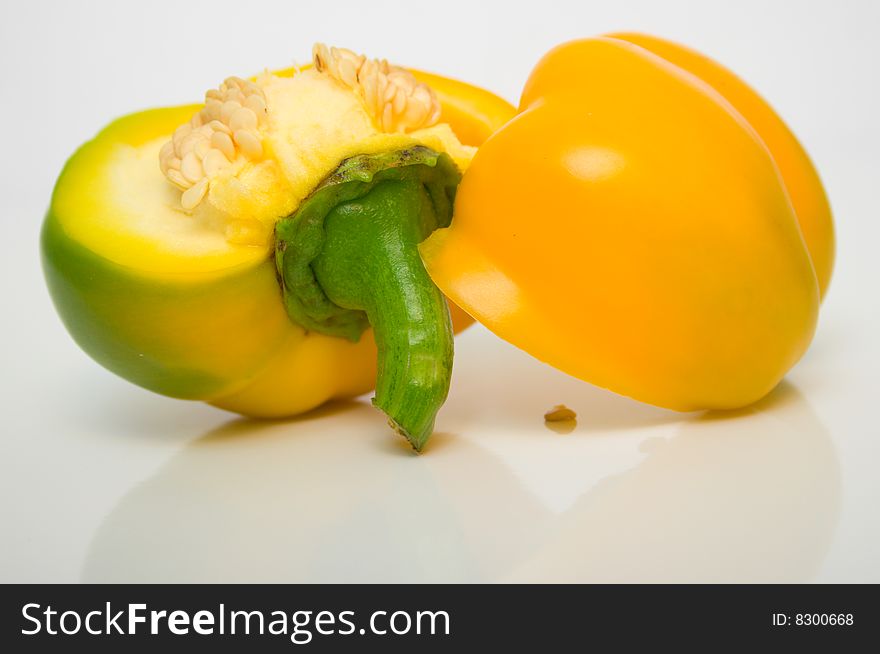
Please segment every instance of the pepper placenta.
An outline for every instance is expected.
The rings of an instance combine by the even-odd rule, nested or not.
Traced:
[[[513,107],[496,96],[465,83],[402,69],[343,50],[316,46],[313,66],[247,79],[232,78],[206,94],[206,104],[145,111],[116,120],[72,157],[59,178],[42,233],[43,266],[55,304],[73,337],[92,357],[112,371],[148,389],[178,398],[197,399],[250,416],[281,417],[304,412],[334,398],[352,397],[369,391],[379,378],[376,402],[417,450],[425,443],[449,385],[453,334],[472,320],[446,300],[427,277],[415,246],[435,228],[449,224],[455,188],[476,147],[515,113]]]
[[[574,41],[553,49],[538,64],[525,85],[517,115],[480,148],[460,185],[452,227],[435,231],[420,248],[429,273],[444,293],[500,336],[542,360],[581,379],[649,403],[677,410],[726,409],[750,404],[768,393],[805,351],[813,336],[820,300],[830,278],[834,249],[832,219],[822,186],[806,154],[780,118],[748,86],[720,66],[685,48],[649,36],[620,35]]]

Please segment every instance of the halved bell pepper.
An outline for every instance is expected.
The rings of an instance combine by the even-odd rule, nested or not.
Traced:
[[[418,450],[425,442],[448,389],[452,352],[450,320],[458,331],[472,320],[445,300],[426,275],[415,246],[435,227],[449,224],[456,185],[476,146],[515,113],[509,103],[471,85],[424,73],[414,73],[340,49],[315,46],[313,66],[248,79],[232,78],[206,94],[206,104],[150,110],[126,116],[110,124],[70,159],[59,177],[42,233],[43,264],[48,285],[62,319],[78,344],[102,365],[134,383],[167,396],[205,401],[249,416],[280,417],[307,411],[333,398],[352,397],[369,391],[380,380],[375,402]]]
[[[815,270],[821,297],[825,295],[831,279],[835,255],[835,236],[831,208],[819,176],[807,153],[792,131],[770,105],[739,77],[713,60],[685,46],[654,36],[636,33],[616,33],[608,36],[635,44],[659,56],[707,83],[727,100],[757,133],[770,152],[782,177]]]
[[[496,132],[480,149],[460,184],[452,226],[435,231],[420,247],[430,276],[446,295],[498,335],[544,361],[576,377],[648,403],[677,410],[726,409],[747,405],[766,395],[805,351],[813,336],[821,296],[830,276],[834,249],[831,215],[819,179],[802,148],[780,118],[745,84],[718,65],[685,48],[650,36],[622,35],[579,40],[556,47],[539,62],[525,85],[517,117]]]

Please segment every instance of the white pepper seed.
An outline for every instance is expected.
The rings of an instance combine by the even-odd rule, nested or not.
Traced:
[[[204,197],[208,189],[209,183],[207,178],[203,178],[198,182],[182,194],[181,199],[181,205],[183,209],[189,211],[196,207]]]
[[[166,177],[175,185],[182,189],[186,189],[190,187],[191,183],[185,179],[179,170],[173,169],[169,169],[166,173]]]
[[[229,163],[225,155],[219,149],[211,148],[204,157],[202,161],[202,165],[205,175],[209,177],[212,177]]]
[[[246,107],[255,113],[259,117],[266,112],[266,105],[261,95],[254,93],[246,98],[244,105]]]
[[[250,159],[254,160],[260,158],[263,153],[262,145],[259,139],[253,132],[246,130],[239,130],[234,133],[235,143],[239,146],[243,154]]]
[[[229,120],[231,116],[237,109],[241,108],[241,104],[234,100],[229,100],[223,103],[221,108],[220,119],[223,122],[228,124]]]
[[[249,130],[256,129],[257,125],[257,118],[255,113],[246,107],[241,107],[234,112],[231,116],[228,123],[230,128],[233,132],[244,129],[245,130]]]
[[[211,122],[219,120],[222,103],[220,99],[208,99],[205,105],[201,112],[206,123],[207,122]]]
[[[212,147],[217,149],[224,154],[229,161],[233,161],[235,158],[235,146],[230,136],[226,132],[218,131],[211,136],[211,143]]]
[[[185,155],[181,161],[181,172],[186,179],[192,183],[198,182],[204,175],[201,163],[193,151]]]
[[[193,151],[196,156],[201,160],[203,159],[211,148],[210,141],[208,138],[201,138],[196,144]]]

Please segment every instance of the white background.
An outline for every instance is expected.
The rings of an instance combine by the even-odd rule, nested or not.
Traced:
[[[1,122],[0,187],[2,314],[0,392],[0,581],[374,580],[880,581],[880,428],[878,424],[880,341],[880,192],[879,2],[545,2],[524,4],[484,2],[152,2],[4,2],[0,11]],[[477,327],[459,339],[452,395],[439,418],[434,444],[424,457],[411,456],[388,432],[381,416],[361,400],[283,423],[251,423],[210,407],[159,397],[112,376],[82,354],[63,330],[45,290],[38,260],[38,230],[57,174],[69,154],[113,117],[146,107],[194,101],[229,74],[243,75],[308,59],[312,41],[321,40],[480,84],[514,101],[530,69],[541,53],[562,40],[622,29],[653,32],[698,47],[742,75],[770,100],[801,138],[822,174],[836,214],[839,243],[837,268],[813,346],[779,391],[759,406],[735,416],[681,416],[616,397],[549,369]],[[563,436],[543,427],[543,410],[562,401],[578,411],[579,426]]]

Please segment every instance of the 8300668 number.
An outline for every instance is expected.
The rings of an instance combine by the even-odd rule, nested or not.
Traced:
[[[771,617],[771,624],[775,627],[798,626],[850,626],[854,624],[854,614],[850,613],[774,613]]]
[[[841,613],[837,614],[813,613],[807,613],[803,614],[799,613],[794,615],[794,624],[798,626],[841,626],[852,625],[854,621],[853,614],[847,614]]]

